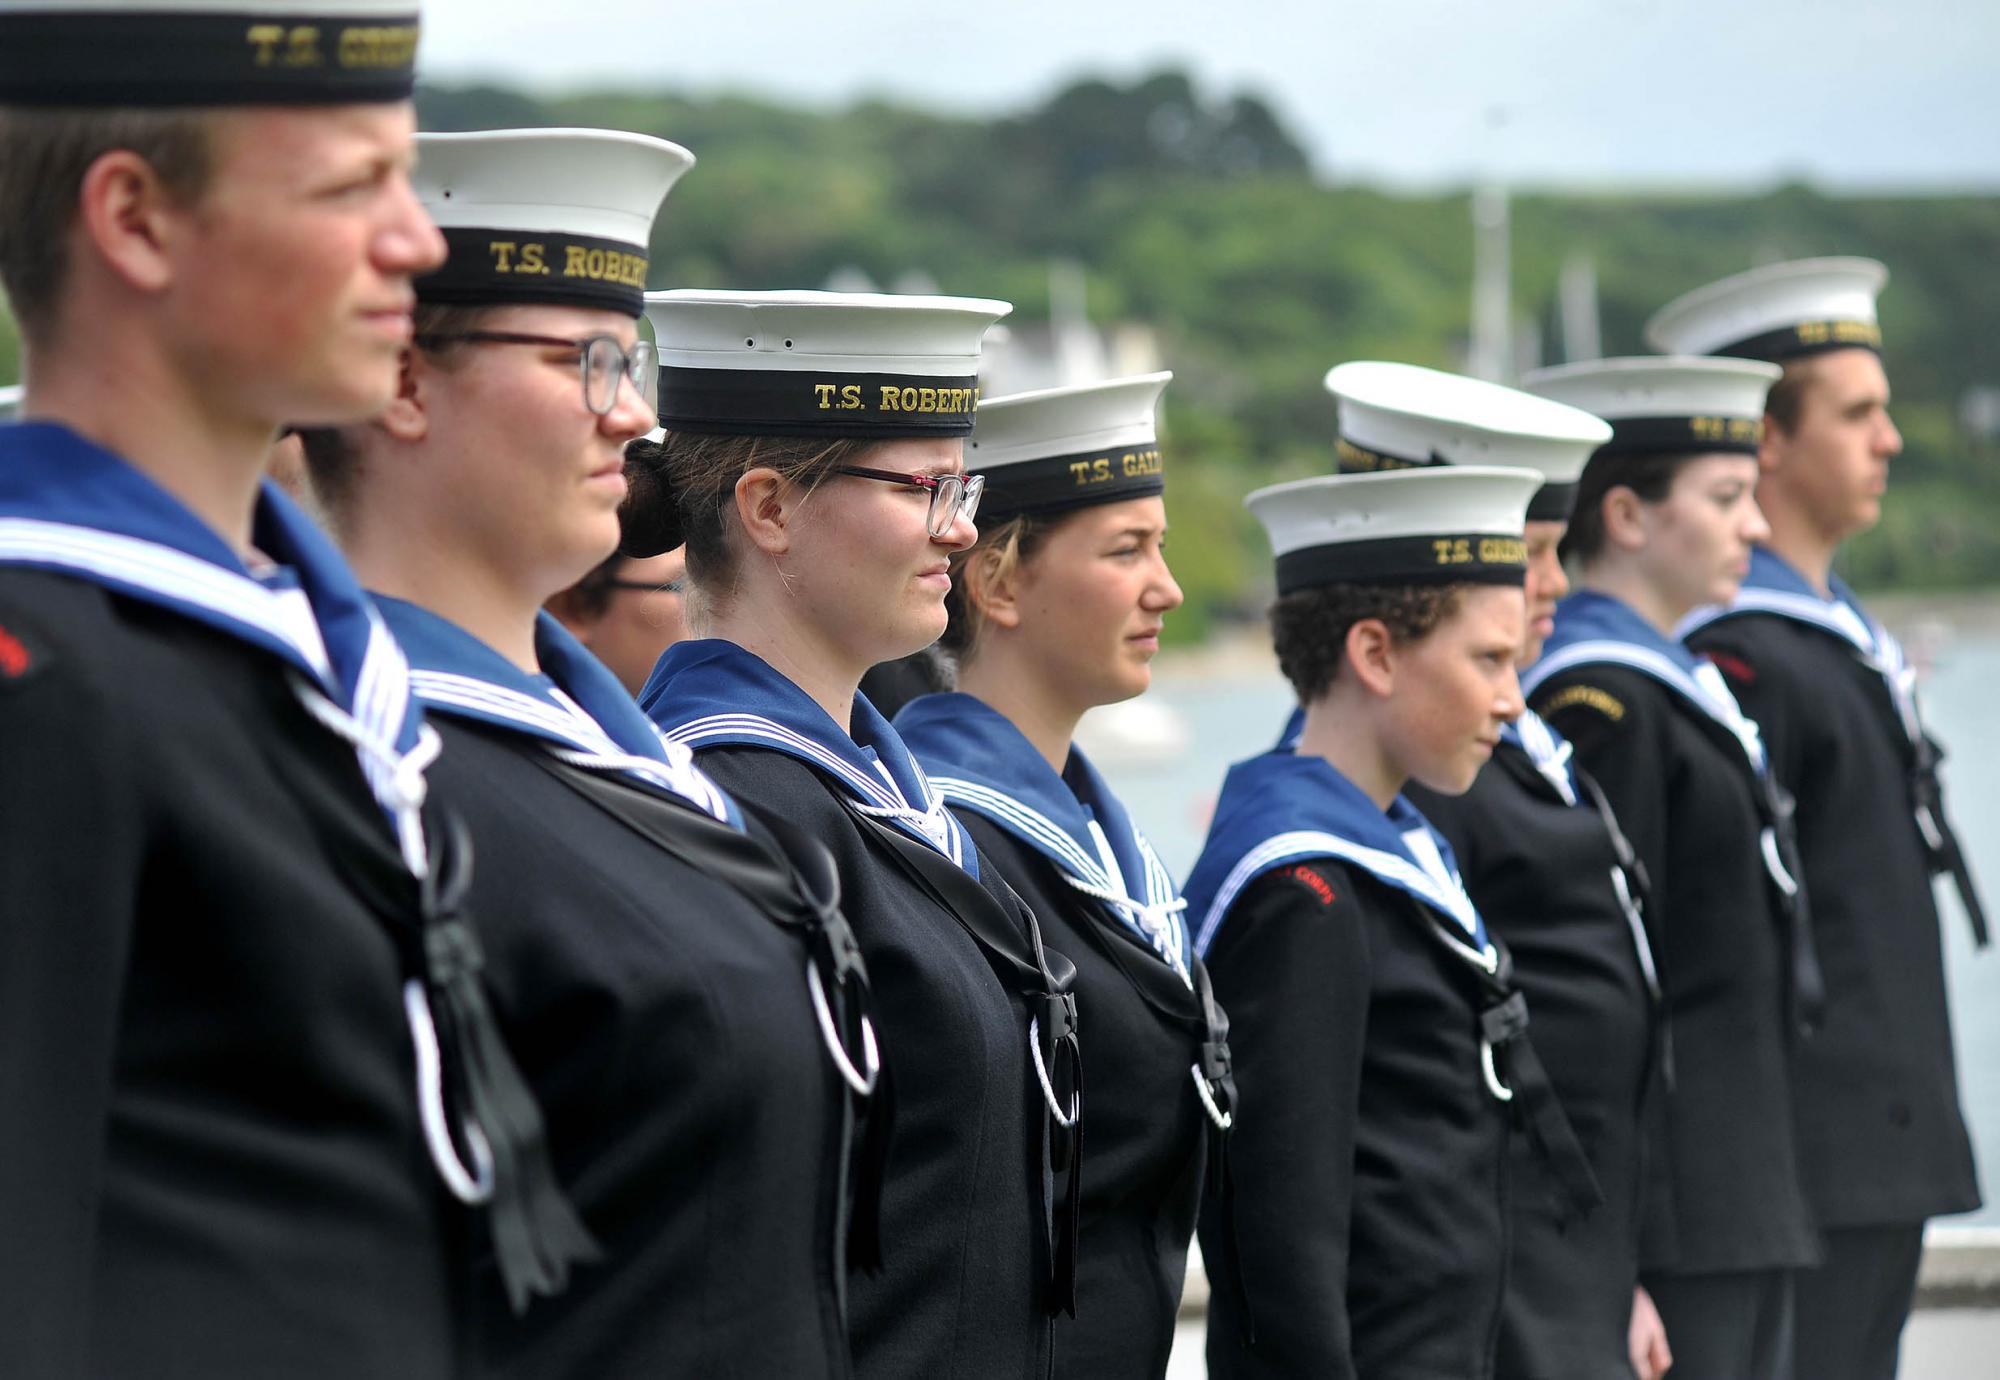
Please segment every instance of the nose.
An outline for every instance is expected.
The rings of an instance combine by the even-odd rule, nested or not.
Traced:
[[[1904,444],[1902,436],[1886,409],[1882,413],[1877,453],[1887,459],[1900,454]]]
[[[1751,498],[1746,501],[1746,518],[1742,535],[1746,542],[1754,544],[1766,542],[1771,537],[1771,530],[1758,504]]]
[[[1511,722],[1519,718],[1526,708],[1515,668],[1510,663],[1505,669],[1504,678],[1496,696],[1493,713],[1503,721]]]
[[[1149,580],[1141,606],[1151,612],[1167,612],[1181,606],[1184,601],[1184,593],[1173,576],[1163,553],[1156,553],[1154,576]]]
[[[373,248],[376,265],[383,273],[395,276],[415,276],[435,270],[445,262],[447,252],[444,238],[417,198],[406,174],[396,173],[387,194],[388,206],[384,221],[374,239]]]
[[[1560,600],[1569,592],[1570,584],[1557,547],[1551,546],[1544,551],[1539,552],[1529,570],[1530,603],[1550,600]]]
[[[622,444],[646,434],[656,424],[656,413],[628,378],[621,377],[611,410],[597,419],[601,433],[618,440]]]
[[[961,507],[954,515],[952,521],[943,534],[933,537],[931,541],[954,552],[966,550],[975,545],[978,539],[978,532],[973,520]]]

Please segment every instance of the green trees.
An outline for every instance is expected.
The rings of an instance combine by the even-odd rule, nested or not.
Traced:
[[[829,114],[736,96],[694,99],[633,89],[538,98],[495,87],[427,88],[418,102],[427,130],[553,124],[632,128],[685,143],[701,161],[664,207],[652,250],[655,285],[763,288],[821,285],[837,270],[857,269],[887,288],[915,271],[945,292],[1009,298],[1026,324],[1047,317],[1050,261],[1081,263],[1096,324],[1138,320],[1152,329],[1178,378],[1167,399],[1175,561],[1191,600],[1173,635],[1196,637],[1211,616],[1253,611],[1267,585],[1263,542],[1235,507],[1248,488],[1330,465],[1335,408],[1319,382],[1331,364],[1365,356],[1460,368],[1468,335],[1471,240],[1467,195],[1402,196],[1323,180],[1271,108],[1250,94],[1214,100],[1171,70],[1130,82],[1079,80],[1030,110],[990,121],[930,114],[875,100]],[[1685,289],[1763,261],[1813,254],[1854,253],[1883,258],[1894,276],[1881,305],[1898,421],[1907,439],[1881,529],[1854,544],[1847,571],[1863,588],[2000,585],[2000,435],[1981,435],[1968,391],[2000,385],[2000,197],[1833,197],[1793,184],[1754,194],[1604,196],[1533,190],[1516,192],[1512,237],[1515,310],[1527,321],[1549,324],[1562,263],[1587,253],[1596,267],[1605,353],[1643,352],[1639,329],[1652,310]],[[0,381],[14,376],[11,337],[0,321]]]

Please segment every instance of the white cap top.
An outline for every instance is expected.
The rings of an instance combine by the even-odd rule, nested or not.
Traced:
[[[1169,371],[1081,385],[1046,389],[980,400],[967,450],[968,465],[987,473],[1026,461],[1153,444],[1156,439],[1156,407],[1164,388],[1174,377]]]
[[[1827,257],[1768,265],[1717,281],[1675,299],[1649,319],[1644,332],[1647,343],[1667,354],[1726,355],[1776,360],[1833,348],[1880,346],[1876,300],[1889,275],[1879,261],[1856,257]]]
[[[908,375],[954,376],[975,374],[986,329],[1013,310],[1010,303],[976,298],[811,291],[741,292],[679,289],[646,294],[646,315],[653,325],[661,364],[675,367],[799,371],[827,370]]]
[[[678,144],[642,134],[596,129],[517,129],[416,136],[418,162],[412,177],[417,194],[440,229],[514,230],[596,238],[644,248],[649,243],[654,219],[667,192],[695,163],[694,155]]]
[[[1044,512],[1161,494],[1164,488],[1164,463],[1158,449],[1155,413],[1159,397],[1173,376],[1167,371],[1082,385],[1039,390],[979,401],[965,456],[966,467],[986,475],[983,516],[994,522],[1025,512]]]
[[[1342,469],[1351,472],[1443,464],[1500,465],[1534,470],[1552,485],[1573,484],[1594,450],[1610,438],[1610,428],[1596,416],[1519,390],[1467,377],[1400,363],[1364,361],[1341,364],[1327,373],[1324,386],[1339,400]]]
[[[1467,581],[1520,584],[1526,568],[1524,533],[1528,503],[1542,481],[1539,474],[1519,468],[1447,466],[1319,477],[1270,486],[1251,493],[1244,503],[1265,527],[1277,559],[1279,592],[1331,583],[1417,584]]]
[[[982,338],[990,326],[1013,309],[1007,302],[973,298],[809,291],[743,292],[684,289],[646,294],[645,313],[652,324],[661,367],[662,425],[669,430],[844,436],[966,435],[971,429]]]
[[[680,145],[646,135],[592,129],[534,129],[417,136],[419,160],[413,179],[417,194],[447,239],[451,254],[444,268],[418,281],[418,293],[425,301],[499,305],[528,300],[611,306],[635,316],[641,313],[653,220],[667,192],[695,161]]]
[[[1606,451],[1699,452],[1722,450],[1756,452],[1768,389],[1783,373],[1778,365],[1736,358],[1659,356],[1598,360],[1534,370],[1521,380],[1524,390],[1588,411],[1611,422],[1613,438]]]

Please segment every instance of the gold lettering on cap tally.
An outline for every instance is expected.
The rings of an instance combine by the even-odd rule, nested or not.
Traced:
[[[565,247],[564,277],[614,282],[625,286],[644,288],[648,261],[645,256],[620,251],[571,245]]]
[[[1690,430],[1697,441],[1709,443],[1759,443],[1762,436],[1762,420],[1758,419],[1700,416],[1689,419]]]
[[[413,64],[420,30],[414,25],[356,26],[342,29],[336,46],[336,62],[342,68],[391,69],[407,67]]]
[[[851,383],[842,385],[826,384],[816,384],[812,386],[817,397],[819,409],[856,410],[863,407],[860,385]]]
[[[971,411],[976,398],[976,389],[958,387],[948,388],[880,385],[879,411],[921,414],[961,414]]]
[[[1475,559],[1470,538],[1439,538],[1432,541],[1436,565],[1453,565],[1470,563]]]
[[[303,25],[289,27],[277,24],[250,25],[246,33],[246,42],[253,48],[255,65],[261,67],[306,68],[321,66],[325,62],[319,44],[320,31],[317,26]]]
[[[498,275],[547,275],[550,271],[546,261],[546,246],[540,242],[520,242],[509,240],[489,240],[488,248],[493,260],[493,271]]]
[[[1525,539],[1507,537],[1491,537],[1480,539],[1478,550],[1479,562],[1492,565],[1525,565],[1527,561]]]
[[[1149,476],[1163,473],[1163,460],[1160,453],[1156,448],[1143,451],[1128,452],[1121,459],[1121,469],[1126,478],[1135,478]]]

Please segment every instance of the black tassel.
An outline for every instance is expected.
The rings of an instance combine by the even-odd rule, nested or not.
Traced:
[[[443,834],[424,885],[423,957],[426,989],[438,1019],[448,1079],[484,1140],[492,1162],[492,1193],[486,1209],[497,1262],[510,1306],[516,1315],[523,1313],[533,1295],[553,1296],[566,1288],[572,1264],[600,1261],[603,1254],[563,1192],[550,1164],[543,1115],[504,1043],[479,978],[484,955],[463,909],[471,872],[471,842],[463,823],[453,814],[443,814]]]

